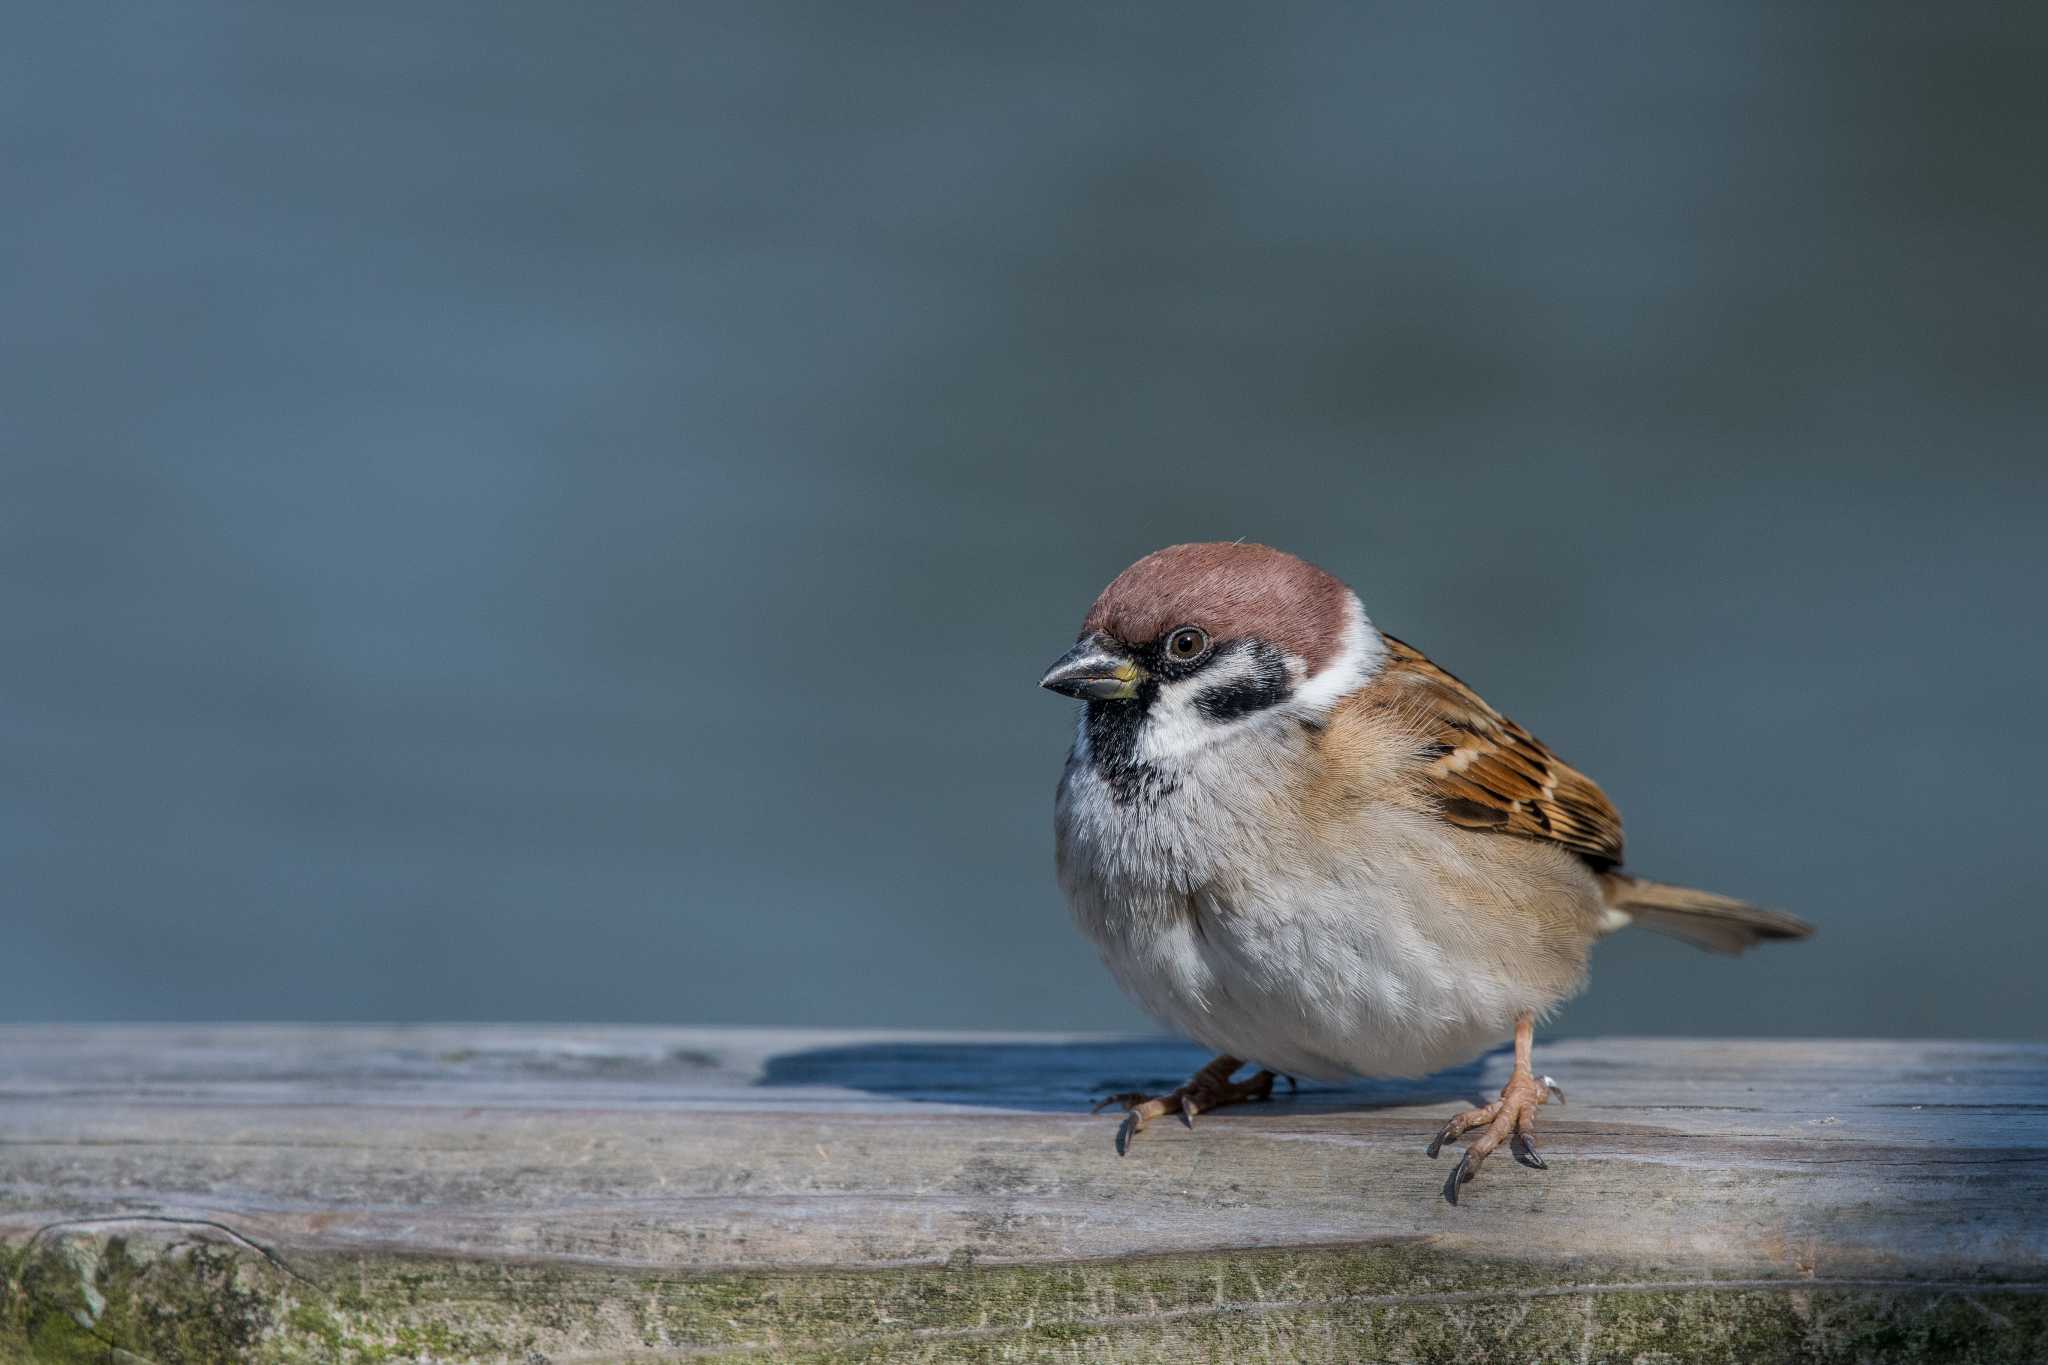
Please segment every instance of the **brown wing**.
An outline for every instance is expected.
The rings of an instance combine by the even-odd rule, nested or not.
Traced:
[[[1553,842],[1577,852],[1604,869],[1622,862],[1623,839],[1620,815],[1595,783],[1553,755],[1541,742],[1489,705],[1459,679],[1404,642],[1387,635],[1388,663],[1371,690],[1379,701],[1414,719],[1433,744],[1426,780],[1449,822],[1466,828],[1492,830]]]

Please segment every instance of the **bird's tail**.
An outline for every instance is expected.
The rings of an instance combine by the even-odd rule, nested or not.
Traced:
[[[1797,917],[1712,893],[1640,879],[1612,872],[1602,878],[1608,905],[1632,922],[1710,951],[1737,954],[1764,941],[1801,939],[1814,933],[1813,926]]]

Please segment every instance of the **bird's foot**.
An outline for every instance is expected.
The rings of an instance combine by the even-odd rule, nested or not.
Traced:
[[[1497,1102],[1462,1113],[1451,1119],[1427,1147],[1428,1156],[1435,1158],[1444,1144],[1453,1141],[1469,1130],[1483,1128],[1483,1132],[1464,1148],[1444,1187],[1444,1198],[1456,1206],[1460,1186],[1472,1180],[1487,1157],[1506,1142],[1517,1161],[1534,1169],[1548,1169],[1533,1143],[1534,1113],[1553,1093],[1560,1104],[1565,1102],[1564,1092],[1547,1076],[1538,1077],[1518,1069],[1506,1083]]]
[[[1131,1141],[1154,1118],[1177,1112],[1186,1126],[1192,1128],[1195,1115],[1228,1105],[1270,1098],[1277,1073],[1262,1069],[1240,1083],[1230,1079],[1243,1063],[1237,1058],[1219,1055],[1184,1085],[1164,1096],[1148,1096],[1138,1091],[1111,1095],[1094,1106],[1093,1113],[1112,1105],[1122,1106],[1127,1112],[1116,1134],[1115,1145],[1119,1156],[1126,1155]],[[1293,1079],[1288,1077],[1289,1088],[1293,1089]]]

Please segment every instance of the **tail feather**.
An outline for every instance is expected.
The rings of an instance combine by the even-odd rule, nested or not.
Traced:
[[[1603,878],[1608,903],[1635,923],[1710,951],[1737,954],[1764,941],[1800,939],[1812,935],[1815,927],[1797,917],[1708,892],[1654,882],[1611,872]]]

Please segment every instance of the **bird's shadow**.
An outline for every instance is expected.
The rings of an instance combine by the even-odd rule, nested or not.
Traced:
[[[1176,1088],[1211,1058],[1208,1052],[1168,1038],[1064,1042],[896,1041],[811,1048],[770,1057],[756,1084],[763,1087],[835,1087],[903,1101],[1051,1112],[1077,1112],[1119,1091],[1163,1094]],[[1290,1095],[1284,1083],[1276,1085],[1273,1097],[1300,1111],[1319,1112],[1471,1101],[1481,1093],[1484,1058],[1419,1079],[1357,1080],[1336,1085],[1301,1080],[1298,1094]]]

